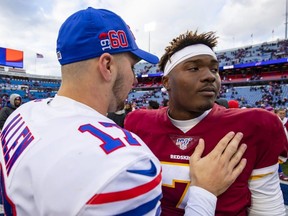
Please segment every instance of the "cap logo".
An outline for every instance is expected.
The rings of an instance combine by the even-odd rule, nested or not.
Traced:
[[[107,33],[102,33],[99,35],[99,39],[102,39],[100,40],[107,38],[108,37]]]
[[[125,31],[121,30],[115,31],[116,30],[111,30],[107,33],[101,33],[99,36],[101,46],[103,51],[107,50],[108,49],[115,49],[128,47],[129,45]]]

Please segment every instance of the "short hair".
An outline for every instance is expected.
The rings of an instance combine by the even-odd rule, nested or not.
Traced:
[[[198,44],[202,44],[206,45],[212,49],[217,45],[217,41],[218,37],[215,36],[215,32],[210,31],[210,32],[203,33],[199,34],[198,33],[197,31],[193,32],[188,30],[185,34],[181,34],[170,42],[170,46],[165,47],[165,52],[163,56],[161,58],[158,64],[160,70],[163,71],[168,60],[170,60],[171,56],[175,53],[184,48],[188,46]]]
[[[275,112],[276,114],[280,111],[288,112],[287,111],[285,108],[279,107],[281,108],[275,109]]]
[[[163,102],[162,102],[164,107],[168,106],[169,100],[170,99],[164,99]]]
[[[149,107],[151,107],[153,109],[158,109],[160,105],[159,104],[157,101],[151,100],[147,103],[149,103]]]

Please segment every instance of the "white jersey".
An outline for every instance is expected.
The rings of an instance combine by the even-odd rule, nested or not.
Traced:
[[[138,136],[119,127],[111,120],[85,105],[68,98],[60,96],[51,99],[37,100],[24,104],[11,114],[5,124],[1,134],[2,150],[0,154],[1,164],[1,182],[4,205],[6,215],[35,215],[39,216],[46,215],[56,216],[83,215],[155,215],[160,214],[161,184],[161,170],[159,161]]]

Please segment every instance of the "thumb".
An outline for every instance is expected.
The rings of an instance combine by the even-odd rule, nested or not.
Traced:
[[[196,161],[200,160],[203,153],[204,152],[205,144],[204,140],[201,138],[200,137],[198,144],[195,149],[193,153],[190,158],[190,164],[192,161]]]

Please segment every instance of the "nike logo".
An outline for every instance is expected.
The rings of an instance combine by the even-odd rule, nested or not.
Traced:
[[[151,177],[156,175],[157,174],[157,170],[155,164],[151,161],[153,160],[150,160],[151,168],[147,170],[127,170],[127,172],[138,174],[147,176]]]

